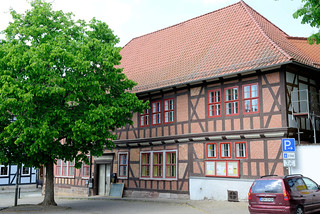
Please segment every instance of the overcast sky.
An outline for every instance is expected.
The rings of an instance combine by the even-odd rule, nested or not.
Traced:
[[[99,20],[106,22],[116,35],[120,36],[120,46],[123,46],[134,38],[187,20],[216,10],[240,1],[238,0],[46,0],[53,4],[53,10],[62,10],[65,12],[71,12],[75,14],[75,19],[84,19],[88,21],[94,16]],[[292,15],[296,10],[302,6],[301,0],[243,0],[250,6],[277,26],[291,36],[307,37],[313,33],[318,31],[308,25],[302,25],[300,20],[293,19]],[[9,12],[9,8],[14,8],[17,12],[22,13],[31,6],[27,0],[1,0],[0,9],[0,30],[5,29],[11,19]]]

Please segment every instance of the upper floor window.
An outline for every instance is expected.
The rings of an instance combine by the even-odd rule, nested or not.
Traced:
[[[233,88],[229,88],[225,89],[225,114],[228,115],[235,115],[239,114],[239,100],[238,91],[238,87],[231,87]]]
[[[149,124],[149,109],[145,109],[143,113],[141,114],[140,115],[140,125],[141,127],[148,126]]]
[[[158,102],[153,102],[152,105],[152,125],[156,125],[161,124],[161,101],[156,101]]]
[[[207,154],[207,158],[216,158],[217,156],[217,144],[215,143],[207,143],[206,146]]]
[[[220,154],[221,158],[231,158],[231,143],[220,143]]]
[[[252,113],[257,112],[259,111],[259,107],[258,103],[259,103],[258,89],[258,85],[256,82],[255,84],[245,85],[243,86],[243,90],[244,108],[244,113]]]
[[[164,123],[170,123],[174,122],[174,100],[172,99],[168,99],[164,101]]]
[[[0,176],[8,176],[9,175],[9,171],[8,166],[0,165]]]
[[[236,158],[246,158],[246,142],[236,142],[235,145],[235,154]]]
[[[120,178],[124,178],[125,180],[128,176],[128,153],[126,152],[124,153],[119,153],[119,162],[118,164],[119,166],[118,175],[119,173],[118,177]]]
[[[215,90],[209,91],[208,98],[209,98],[208,103],[208,107],[209,117],[221,116],[221,91],[222,90],[219,89]]]

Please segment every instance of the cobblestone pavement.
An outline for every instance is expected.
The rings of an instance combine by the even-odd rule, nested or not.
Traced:
[[[105,197],[100,197],[96,196],[88,198],[72,197],[56,197],[56,201],[59,206],[55,207],[45,207],[37,206],[43,199],[39,190],[21,193],[21,199],[18,200],[18,206],[13,208],[14,200],[14,193],[0,193],[0,214],[5,213],[25,213],[23,214],[32,213],[49,213],[53,214],[60,213],[68,213],[72,214],[77,213],[86,213],[93,214],[112,213],[131,214],[135,213],[144,214],[156,214],[160,213],[171,214],[212,214],[210,213],[219,214],[231,214],[235,213],[240,214],[248,214],[247,202],[231,202],[207,200],[199,201],[172,199],[149,199],[127,198],[118,199]]]

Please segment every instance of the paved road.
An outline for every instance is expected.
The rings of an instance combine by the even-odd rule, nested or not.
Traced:
[[[8,207],[10,208],[0,210],[0,214],[5,213],[48,213],[52,214],[61,213],[73,214],[78,213],[101,214],[109,213],[132,214],[136,213],[143,214],[191,214],[231,214],[235,213],[240,214],[248,214],[247,203],[245,202],[236,202],[214,201],[209,200],[201,201],[162,199],[136,199],[130,198],[116,199],[112,199],[104,197],[78,198],[60,198],[56,197],[56,201],[59,206],[55,207],[43,208],[35,205],[41,202],[43,198],[39,192],[29,193],[22,194],[21,199],[19,199],[17,207],[12,207],[14,200],[14,194],[0,194],[0,209],[4,207]]]

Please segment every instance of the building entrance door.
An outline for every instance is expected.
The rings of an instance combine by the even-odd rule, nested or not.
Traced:
[[[99,174],[98,195],[109,196],[111,182],[110,176],[111,178],[111,164],[100,164],[98,165],[99,169]]]

